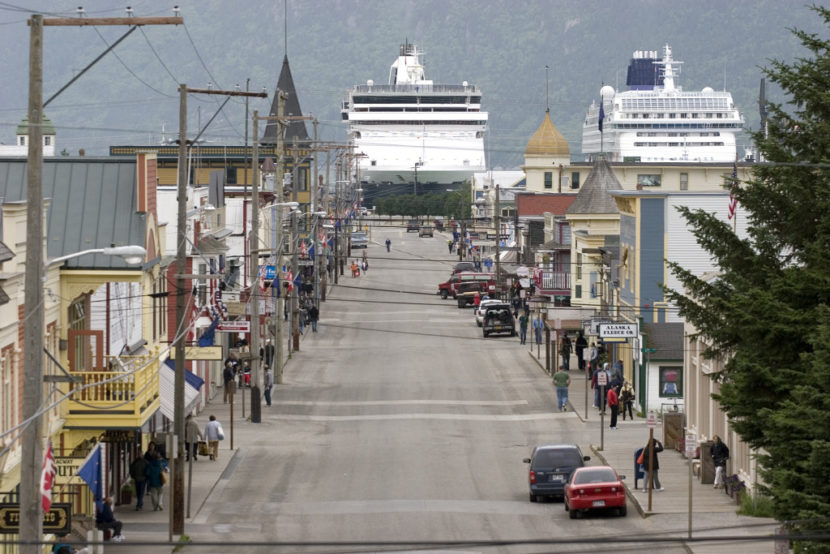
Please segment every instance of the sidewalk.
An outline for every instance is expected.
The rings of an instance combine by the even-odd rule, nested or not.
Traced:
[[[591,457],[598,463],[612,466],[619,474],[623,475],[628,497],[642,517],[657,515],[671,515],[676,521],[676,529],[687,525],[689,510],[689,463],[682,453],[669,448],[659,454],[659,479],[665,491],[652,491],[652,503],[649,511],[649,494],[641,491],[648,477],[641,478],[635,486],[634,452],[646,444],[650,433],[645,420],[636,416],[623,421],[622,414],[618,417],[617,430],[610,430],[610,409],[602,419],[599,410],[593,408],[593,391],[584,371],[578,370],[575,355],[570,365],[569,407],[586,427],[587,439],[591,445]],[[704,528],[733,524],[739,518],[750,524],[770,526],[753,530],[757,533],[773,532],[775,521],[770,519],[736,516],[738,506],[735,500],[723,491],[701,483],[697,477],[693,475],[691,485],[693,529],[701,529],[692,536],[711,536],[717,533],[705,533]],[[738,542],[727,543],[687,543],[687,548],[694,553],[723,552],[726,548],[733,554],[772,551],[772,542]],[[544,376],[544,351],[537,360],[535,346],[530,356],[539,366]],[[658,424],[654,431],[654,437],[663,442],[662,420],[658,419]],[[735,533],[727,529],[724,534]]]

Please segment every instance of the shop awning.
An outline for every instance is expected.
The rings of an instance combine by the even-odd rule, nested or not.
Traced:
[[[163,415],[173,422],[174,418],[174,378],[175,374],[174,369],[174,360],[168,359],[160,366],[159,377],[159,388],[161,400],[161,404],[160,409]],[[187,369],[185,372],[185,415],[191,412],[197,403],[199,398],[199,390],[205,381]]]

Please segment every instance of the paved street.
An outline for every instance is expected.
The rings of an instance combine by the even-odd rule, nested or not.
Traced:
[[[660,460],[666,492],[654,494],[654,515],[644,519],[638,512],[639,492],[630,498],[627,518],[602,515],[571,521],[560,502],[529,503],[526,465],[521,462],[537,443],[575,442],[599,464],[602,456],[634,482],[628,457],[648,436],[643,421],[621,424],[615,436],[606,431],[604,451],[599,454],[598,418],[593,410],[586,422],[578,398],[585,382],[575,374],[570,398],[579,412],[554,413],[555,395],[549,378],[517,338],[482,338],[470,309],[459,310],[452,300],[441,301],[436,284],[447,279],[455,259],[447,253],[445,234],[421,239],[400,229],[374,228],[368,252],[369,272],[354,279],[346,272],[323,303],[319,333],[307,329],[300,349],[286,365],[284,384],[275,389],[273,407],[263,407],[263,423],[255,425],[242,419],[238,401],[233,452],[225,439],[218,463],[200,459],[194,466],[193,506],[185,531],[193,541],[214,543],[182,549],[186,552],[363,551],[414,550],[505,552],[642,550],[668,552],[743,551],[740,546],[641,542],[647,537],[686,538],[687,521],[685,484],[679,454],[666,451]],[[111,548],[120,552],[151,552],[137,541],[166,539],[166,512],[136,512],[124,506],[117,513],[125,522],[126,543]],[[737,517],[726,496],[696,482],[696,502],[719,502],[718,508],[695,514],[695,528],[716,528],[762,521]],[[228,406],[221,403],[221,393],[199,418],[202,425],[212,412],[228,427]],[[747,551],[772,551],[772,543],[751,546]],[[619,537],[639,542],[611,545],[605,541]],[[389,236],[393,250],[388,255],[381,243]],[[574,539],[582,544],[554,544]],[[270,546],[242,546],[246,541]],[[679,477],[669,475],[676,464]],[[727,529],[718,533],[746,533]]]

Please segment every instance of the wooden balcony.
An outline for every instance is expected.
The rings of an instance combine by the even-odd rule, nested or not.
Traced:
[[[142,426],[156,411],[160,405],[158,370],[160,366],[157,351],[145,355],[113,357],[104,357],[107,369],[94,371],[78,370],[71,370],[70,374],[81,379],[69,385],[73,393],[64,404],[65,426],[106,429],[134,429]]]
[[[558,271],[543,269],[541,272],[541,279],[537,279],[537,284],[538,292],[544,295],[565,294],[570,295],[571,283],[570,279],[571,275],[569,271]]]

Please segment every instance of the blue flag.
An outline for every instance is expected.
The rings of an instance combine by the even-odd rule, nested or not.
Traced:
[[[202,347],[213,346],[215,338],[215,331],[217,327],[219,322],[219,318],[215,317],[213,321],[209,327],[205,330],[201,336],[198,341],[199,346]]]
[[[605,116],[603,102],[601,99],[600,110],[599,109],[598,123],[598,128],[600,133],[604,132],[603,131],[603,121]]]
[[[101,451],[100,444],[97,444],[93,450],[78,470],[78,476],[84,480],[90,488],[95,498],[98,499],[103,499],[103,491],[101,477]]]

